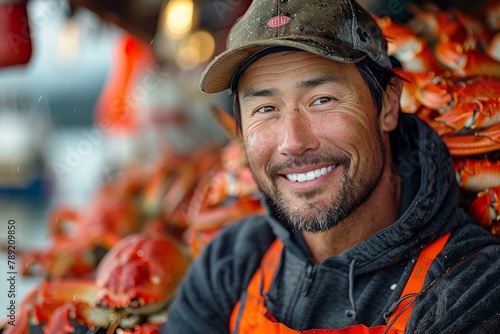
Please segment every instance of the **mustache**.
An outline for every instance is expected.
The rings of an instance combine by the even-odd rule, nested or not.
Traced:
[[[266,171],[270,177],[274,177],[281,174],[280,172],[285,169],[297,168],[310,165],[321,164],[340,164],[344,165],[347,170],[350,165],[351,161],[349,157],[345,154],[333,153],[327,154],[312,154],[304,156],[288,158],[284,160],[270,164],[269,165]]]

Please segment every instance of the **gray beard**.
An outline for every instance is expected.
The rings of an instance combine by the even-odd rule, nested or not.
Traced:
[[[314,212],[312,218],[306,217],[293,209],[279,190],[274,185],[274,196],[264,192],[279,219],[287,223],[295,232],[310,232],[317,233],[326,231],[338,225],[357,210],[358,208],[368,200],[382,179],[386,164],[386,150],[380,135],[378,135],[379,152],[381,153],[382,163],[377,171],[377,166],[371,166],[374,172],[366,177],[361,177],[356,180],[351,180],[348,174],[350,165],[350,161],[343,161],[344,172],[340,184],[339,201],[333,203],[326,209],[318,206],[314,201],[314,197],[318,191],[314,191],[303,195],[304,200],[308,200],[306,209]]]
[[[281,193],[277,191],[277,195],[275,199],[270,199],[271,204],[280,219],[285,221],[295,232],[310,232],[317,233],[326,231],[336,226],[353,213],[363,204],[367,201],[381,180],[383,168],[381,168],[378,174],[370,180],[363,178],[356,182],[351,180],[347,176],[347,170],[345,171],[341,182],[340,201],[329,206],[326,210],[319,207],[313,202],[309,202],[306,209],[311,210],[315,212],[313,218],[308,218],[293,210],[285,200]]]
[[[308,219],[304,217],[284,211],[281,203],[274,203],[272,204],[280,219],[286,222],[287,226],[291,227],[294,232],[312,232],[316,233],[326,231],[337,225],[346,218],[350,214],[344,209],[343,205],[333,205],[326,211],[321,211],[316,207],[316,217],[312,219]],[[313,208],[313,205],[309,206]]]

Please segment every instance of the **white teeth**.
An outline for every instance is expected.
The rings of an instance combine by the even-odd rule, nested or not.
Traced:
[[[306,177],[307,181],[314,180],[312,179],[316,178],[315,172],[313,171],[309,172],[306,175]]]
[[[306,173],[299,173],[287,174],[286,176],[290,181],[297,182],[304,182],[312,180],[326,174],[327,173],[333,170],[336,166],[337,165],[332,165],[332,166],[320,168],[313,171],[310,171]]]

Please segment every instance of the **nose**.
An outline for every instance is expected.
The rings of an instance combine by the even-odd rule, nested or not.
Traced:
[[[297,108],[293,112],[287,113],[284,116],[281,124],[281,128],[277,129],[282,135],[281,143],[278,148],[279,153],[285,155],[298,156],[302,155],[306,152],[316,150],[319,146],[319,141],[316,135],[309,116],[301,112]]]

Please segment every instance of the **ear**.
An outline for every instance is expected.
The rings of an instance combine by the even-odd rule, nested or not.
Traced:
[[[381,112],[379,116],[379,124],[381,129],[386,132],[389,132],[395,129],[398,123],[399,116],[400,112],[400,101],[402,89],[402,83],[400,78],[393,77],[390,82],[386,88],[383,100]]]

